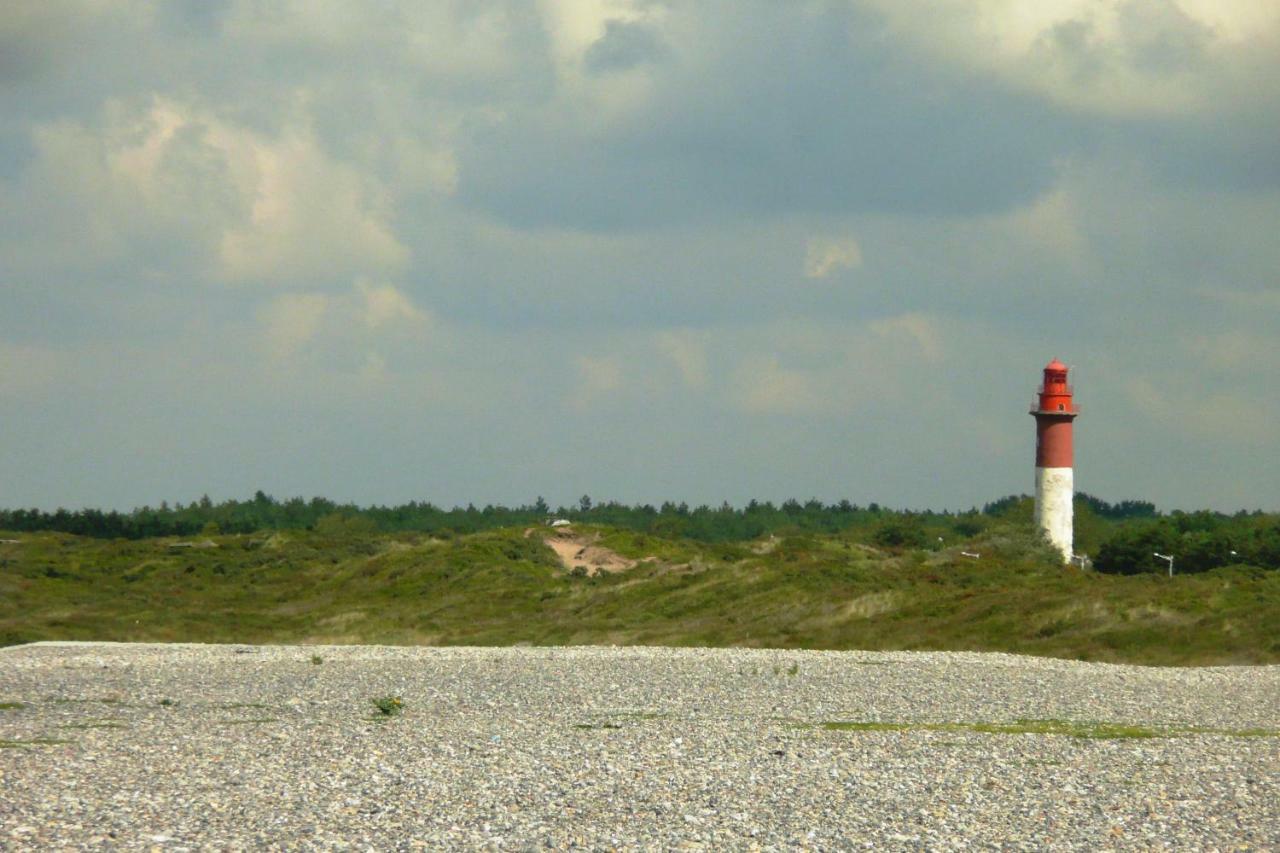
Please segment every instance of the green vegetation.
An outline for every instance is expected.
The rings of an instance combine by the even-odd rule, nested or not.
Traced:
[[[921,515],[907,523],[922,530],[924,546],[887,544],[885,511],[855,510],[866,516],[832,532],[795,525],[746,540],[677,538],[625,527],[574,523],[574,533],[639,564],[627,571],[575,578],[542,539],[551,531],[542,524],[495,529],[473,534],[294,529],[208,536],[192,548],[173,538],[105,539],[51,532],[7,534],[21,543],[0,545],[0,645],[55,639],[172,642],[458,644],[642,644],[847,649],[966,649],[1153,664],[1280,663],[1280,572],[1239,564],[1168,578],[1161,573],[1109,574],[1062,567],[1031,530],[1029,501],[1012,498],[988,512],[962,516]],[[1096,542],[1150,518],[1108,519],[1083,506],[1076,523],[1082,542]],[[1265,527],[1272,518],[1248,516],[1241,522]]]
[[[372,700],[375,707],[379,715],[383,717],[390,717],[395,716],[401,713],[403,709],[403,702],[399,697],[385,696]]]
[[[278,718],[267,718],[262,718],[227,719],[217,721],[223,725],[252,725],[279,722]]]
[[[0,702],[0,710],[19,710],[25,707],[24,703],[18,702]]]
[[[929,723],[853,721],[834,721],[821,723],[820,728],[835,731],[871,732],[892,731],[934,731],[955,732],[966,731],[991,734],[1027,734],[1058,735],[1084,739],[1143,739],[1177,737],[1195,734],[1212,734],[1230,737],[1280,737],[1280,731],[1258,729],[1236,730],[1193,727],[1157,727],[1090,721],[1020,719],[1010,723],[988,723],[966,722]]]
[[[99,538],[201,537],[169,544],[173,549],[206,549],[219,534],[270,534],[281,531],[310,531],[331,539],[386,533],[422,533],[441,538],[540,524],[553,516],[667,540],[685,539],[706,543],[741,543],[769,535],[824,534],[851,535],[882,548],[898,550],[931,549],[978,536],[993,525],[1011,522],[1031,523],[1031,499],[1012,495],[966,512],[899,512],[878,506],[789,500],[780,505],[751,501],[744,507],[674,504],[628,506],[615,502],[595,503],[585,494],[576,506],[551,509],[542,498],[522,507],[491,506],[444,509],[418,501],[395,507],[341,505],[322,498],[277,500],[259,490],[250,500],[214,503],[206,497],[186,505],[144,507],[125,513],[96,510],[0,510],[0,530],[68,533]],[[1234,564],[1280,569],[1280,515],[1240,512],[1230,516],[1208,511],[1162,515],[1150,502],[1129,500],[1113,503],[1083,493],[1076,496],[1076,552],[1095,555],[1098,571],[1123,574],[1157,572],[1166,567],[1153,556],[1153,551],[1176,555],[1179,572],[1193,573]]]
[[[0,749],[19,749],[28,748],[34,746],[44,746],[66,744],[71,742],[63,739],[44,737],[39,737],[26,740],[18,739],[6,739],[0,738]]]

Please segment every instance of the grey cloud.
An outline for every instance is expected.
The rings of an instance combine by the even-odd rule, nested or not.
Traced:
[[[767,216],[797,212],[906,212],[953,215],[1005,209],[1033,198],[1054,180],[1053,159],[1077,145],[1084,131],[1031,98],[1009,93],[976,78],[946,77],[886,41],[875,17],[846,9],[810,17],[765,3],[748,12],[725,17],[706,6],[679,23],[685,42],[652,69],[655,96],[640,115],[600,132],[582,130],[562,103],[541,103],[516,115],[491,135],[474,138],[463,160],[461,192],[466,201],[521,226],[561,225],[589,229],[644,226],[723,214]]]
[[[599,74],[626,70],[661,57],[667,51],[659,33],[652,25],[612,20],[606,22],[605,33],[589,47],[584,57],[584,66],[590,73]]]
[[[1064,65],[1082,85],[1093,85],[1101,75],[1123,67],[1150,74],[1174,74],[1194,71],[1205,60],[1214,36],[1210,29],[1189,17],[1172,4],[1134,0],[1120,5],[1117,16],[1117,32],[1113,38],[1104,37],[1097,22],[1089,16],[1070,19],[1054,25],[1038,40],[1037,53],[1040,61]]]
[[[1214,36],[1211,28],[1190,18],[1174,4],[1130,1],[1120,8],[1119,20],[1136,67],[1144,71],[1170,73],[1193,70],[1205,57]]]
[[[223,21],[235,0],[166,0],[159,4],[157,12],[166,28],[172,33],[185,36],[208,37],[216,36],[221,30]]]

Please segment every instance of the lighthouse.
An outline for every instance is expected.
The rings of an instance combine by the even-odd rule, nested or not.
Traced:
[[[1073,390],[1068,381],[1068,368],[1055,358],[1043,370],[1043,382],[1029,412],[1036,420],[1035,492],[1035,518],[1037,526],[1066,562],[1070,562],[1073,546],[1073,461],[1072,428],[1079,411],[1073,400]]]

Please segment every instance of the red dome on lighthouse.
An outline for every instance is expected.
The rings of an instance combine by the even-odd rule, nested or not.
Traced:
[[[1055,357],[1043,370],[1043,381],[1039,392],[1040,398],[1035,410],[1042,411],[1071,412],[1075,411],[1072,401],[1072,389],[1068,382],[1068,367]]]
[[[1068,382],[1068,367],[1055,358],[1043,370],[1043,383],[1031,408],[1031,414],[1037,418],[1037,465],[1041,467],[1071,468],[1071,422],[1080,412],[1073,399],[1073,388]]]

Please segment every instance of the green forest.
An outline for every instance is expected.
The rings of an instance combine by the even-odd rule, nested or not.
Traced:
[[[573,506],[551,508],[541,497],[527,505],[441,508],[425,502],[363,507],[316,497],[278,500],[260,491],[248,499],[214,503],[207,496],[191,503],[142,507],[129,512],[89,509],[44,511],[37,509],[0,510],[0,531],[66,533],[102,539],[136,539],[298,530],[358,533],[414,533],[461,535],[543,523],[555,518],[704,543],[724,543],[800,533],[845,534],[882,547],[927,549],[974,539],[997,522],[1031,522],[1032,502],[1027,496],[1009,496],[963,512],[897,510],[879,506],[790,500],[780,503],[752,501],[741,507],[665,503],[632,506],[611,501],[597,503],[585,495]],[[1209,511],[1160,513],[1151,502],[1130,499],[1113,503],[1082,493],[1075,501],[1075,551],[1089,557],[1091,568],[1103,573],[1124,574],[1168,571],[1168,563],[1155,557],[1156,552],[1174,556],[1177,573],[1197,573],[1232,564],[1280,569],[1280,514],[1257,511],[1228,514]]]

